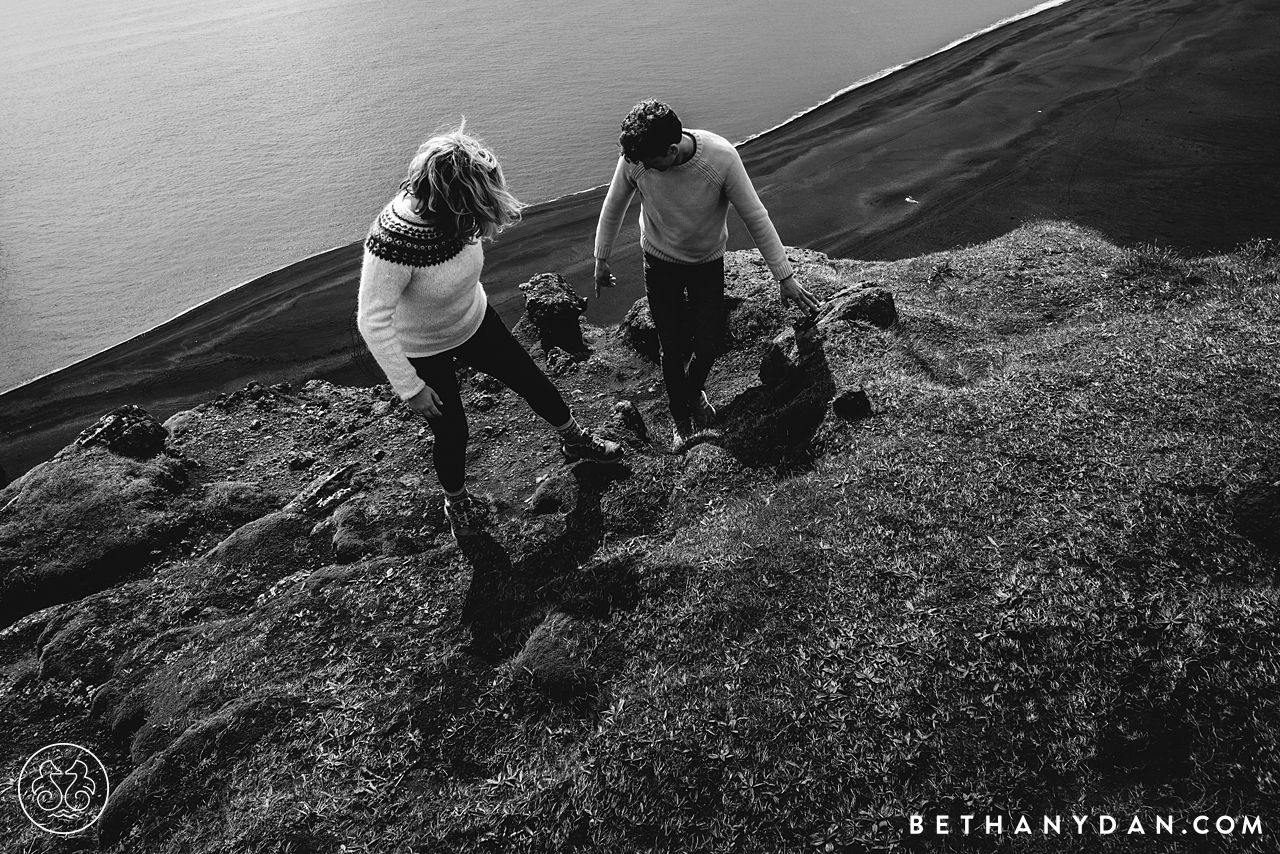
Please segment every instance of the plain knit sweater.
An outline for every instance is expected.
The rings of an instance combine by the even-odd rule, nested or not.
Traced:
[[[488,300],[479,279],[484,261],[482,245],[450,234],[411,213],[403,204],[394,200],[385,207],[371,227],[365,243],[358,297],[357,322],[362,336],[398,396],[407,401],[426,386],[407,359],[434,355],[461,345],[475,333],[483,319]]]
[[[783,245],[746,172],[738,151],[728,140],[710,131],[686,129],[696,145],[690,160],[661,172],[619,159],[602,208],[595,239],[595,258],[608,259],[631,200],[637,189],[643,198],[640,219],[642,249],[655,257],[676,263],[695,264],[712,261],[724,255],[728,237],[727,210],[732,203],[776,279],[781,281],[794,274]]]

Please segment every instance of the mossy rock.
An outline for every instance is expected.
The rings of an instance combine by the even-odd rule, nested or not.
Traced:
[[[121,456],[100,447],[86,448],[73,444],[46,463],[37,466],[0,492],[0,628],[45,607],[69,601],[106,588],[144,566],[153,554],[179,540],[195,521],[195,505],[185,496],[187,473],[180,461],[165,456],[143,461]]]

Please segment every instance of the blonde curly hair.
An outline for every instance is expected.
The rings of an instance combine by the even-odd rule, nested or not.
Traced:
[[[433,136],[421,145],[409,165],[407,177],[400,187],[409,195],[414,212],[425,219],[436,220],[447,230],[469,240],[490,240],[507,227],[519,221],[523,205],[507,188],[501,167],[495,155],[478,139],[465,132],[465,117],[456,129]]]

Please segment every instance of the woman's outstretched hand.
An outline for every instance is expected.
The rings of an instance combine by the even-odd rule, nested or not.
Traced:
[[[440,417],[443,404],[436,392],[429,386],[425,386],[420,392],[408,399],[406,403],[411,409],[428,418],[432,419]]]

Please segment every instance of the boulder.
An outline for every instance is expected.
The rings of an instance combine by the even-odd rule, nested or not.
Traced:
[[[642,297],[633,304],[624,317],[619,328],[623,342],[640,354],[654,363],[659,363],[661,350],[658,335],[650,313],[647,298]]]
[[[407,505],[370,500],[366,495],[341,506],[331,517],[312,529],[311,541],[315,546],[318,534],[329,535],[333,560],[340,564],[348,564],[361,559],[384,555],[403,555],[419,552],[422,548],[421,538],[413,533],[421,521],[421,511],[418,505]]]
[[[560,377],[572,371],[577,365],[588,357],[589,353],[585,350],[577,353],[571,353],[559,347],[553,347],[545,352],[547,371],[551,376]]]
[[[529,500],[529,511],[537,515],[559,512],[567,513],[577,505],[579,494],[578,482],[568,471],[562,470],[546,477],[538,486]]]
[[[116,454],[140,460],[148,459],[162,454],[169,431],[143,409],[135,405],[125,405],[104,416],[78,436],[74,443],[83,447],[103,447]]]
[[[613,408],[613,420],[616,425],[625,429],[644,442],[648,442],[650,438],[646,423],[639,409],[629,399],[616,402]]]
[[[886,329],[894,325],[898,319],[895,302],[892,293],[882,288],[873,286],[855,288],[839,292],[830,299],[820,318],[821,324],[836,320],[851,322],[866,322],[879,328]]]
[[[346,504],[338,509],[333,515],[332,545],[334,557],[339,563],[351,563],[365,556],[380,553],[381,543],[373,526],[370,521],[365,503],[357,500]]]
[[[586,353],[588,349],[583,340],[579,317],[586,310],[587,300],[579,296],[563,277],[555,273],[545,273],[536,275],[518,288],[525,294],[526,306],[525,314],[520,323],[528,323],[542,348],[547,353],[557,347],[569,354]]]
[[[171,437],[176,438],[190,431],[201,423],[201,414],[193,409],[178,412],[168,418],[162,425]]]
[[[285,575],[299,568],[295,565],[308,550],[308,542],[314,523],[303,515],[281,510],[252,521],[242,526],[208,552],[204,559],[208,562],[218,563],[232,570],[275,568],[274,575]]]

